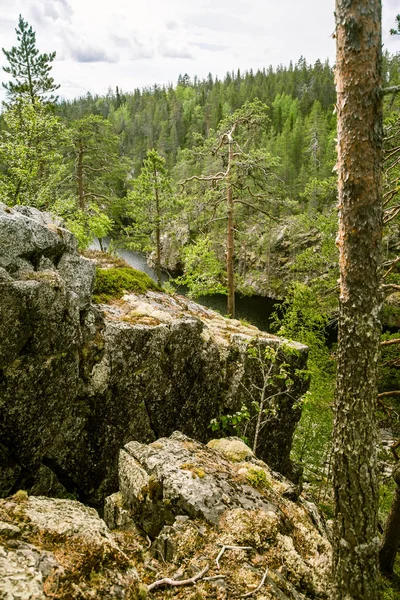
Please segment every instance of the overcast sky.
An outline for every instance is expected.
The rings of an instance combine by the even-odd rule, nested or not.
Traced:
[[[51,74],[60,85],[59,96],[70,98],[83,95],[88,92],[102,94],[110,87],[129,91],[158,83],[176,83],[179,74],[187,73],[191,76],[206,77],[208,73],[223,77],[227,71],[257,69],[296,61],[302,54],[311,64],[317,59],[334,61],[335,45],[332,36],[334,29],[334,0],[107,0],[0,0],[0,46],[8,49],[17,44],[15,30],[20,12],[36,32],[37,46],[41,52],[57,51]],[[389,29],[395,25],[395,16],[400,10],[400,0],[383,0],[383,32],[384,46],[392,52],[400,50],[400,37],[389,36]],[[7,63],[1,54],[0,67]],[[2,80],[7,82],[8,76],[2,71]],[[4,92],[0,90],[0,99],[4,99]]]

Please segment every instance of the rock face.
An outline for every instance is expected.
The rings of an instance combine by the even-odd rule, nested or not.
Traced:
[[[113,536],[95,510],[71,500],[60,500],[41,497],[23,497],[21,492],[14,497],[0,502],[0,528],[0,598],[7,600],[40,600],[55,597],[65,600],[72,598],[113,598],[117,599],[129,597],[129,591],[136,590],[138,583],[138,575],[125,554],[118,546]]]
[[[243,467],[245,475],[241,478],[238,466],[237,473],[230,463],[224,459],[219,451],[212,448],[208,448],[178,432],[174,432],[169,438],[162,438],[147,446],[134,441],[126,444],[119,457],[119,483],[123,510],[133,510],[134,519],[150,536],[155,537],[164,525],[173,523],[176,516],[181,515],[202,519],[213,525],[218,525],[221,517],[227,509],[262,510],[273,520],[279,518],[273,505],[254,487],[249,484],[246,475],[250,470],[255,478],[259,477],[266,486],[271,485],[271,476],[267,472],[250,464],[250,460],[255,458],[252,452],[248,455],[247,469]],[[107,498],[106,503],[105,518],[111,526],[114,517],[107,516],[111,507],[111,515],[115,514],[113,499]],[[249,450],[243,443],[239,443]]]
[[[258,459],[244,443],[237,439],[214,440],[205,446],[176,431],[170,438],[162,438],[148,445],[130,441],[120,452],[119,470],[120,492],[106,499],[105,520],[110,528],[128,529],[136,524],[153,539],[152,550],[155,557],[178,565],[184,556],[207,555],[214,542],[213,552],[216,557],[221,546],[233,546],[239,556],[239,550],[259,552],[258,563],[268,567],[270,574],[265,587],[272,594],[261,597],[285,598],[326,597],[330,568],[330,548],[324,523],[314,504],[301,497],[294,502],[287,498],[293,487],[290,481],[271,471],[267,465]],[[232,588],[227,593],[227,597],[237,597]],[[246,577],[251,577],[251,567]],[[245,456],[245,460],[233,460]],[[231,571],[228,577],[235,577]]]
[[[275,469],[295,479],[296,472],[289,458],[293,430],[300,416],[300,408],[296,403],[307,387],[307,379],[296,376],[306,365],[307,349],[226,319],[182,297],[174,298],[161,293],[131,294],[108,305],[91,305],[95,263],[78,255],[74,236],[48,214],[26,207],[9,208],[0,204],[0,415],[0,495],[6,496],[21,488],[56,497],[71,495],[100,506],[103,498],[118,488],[117,465],[119,449],[131,439],[147,444],[178,429],[204,442],[211,438],[210,420],[241,410],[243,404],[251,405],[249,394],[263,375],[248,352],[249,345],[277,350],[276,370],[285,363],[290,384],[271,380],[271,396],[275,394],[274,409],[261,433],[257,453]],[[252,413],[247,435],[253,435],[255,422]]]
[[[324,523],[316,508],[302,493],[295,503],[286,497],[293,484],[272,471],[237,438],[214,440],[207,447],[177,432],[168,438],[162,438],[148,445],[130,442],[121,450],[120,465],[121,491],[107,499],[105,513],[108,527],[95,511],[76,501],[29,496],[24,492],[17,492],[13,497],[0,500],[0,597],[9,600],[57,598],[61,600],[81,599],[138,600],[149,597],[194,600],[230,600],[248,595],[257,600],[328,600],[331,550]],[[162,582],[166,576],[175,582],[175,587]],[[186,579],[198,577],[195,588]]]

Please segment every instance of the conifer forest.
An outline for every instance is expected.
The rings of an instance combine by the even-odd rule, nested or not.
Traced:
[[[400,597],[400,474],[400,110],[400,53],[381,52],[380,31],[363,23],[357,43],[364,49],[361,56],[347,26],[346,2],[337,0],[336,17],[337,65],[324,61],[308,62],[306,56],[294,57],[291,63],[254,71],[233,71],[220,78],[210,73],[204,80],[182,72],[175,84],[128,90],[117,87],[102,95],[89,94],[70,100],[62,99],[62,90],[51,74],[56,53],[42,54],[32,26],[20,15],[13,48],[2,48],[7,64],[1,76],[6,95],[0,114],[0,202],[9,207],[25,205],[57,215],[76,236],[81,254],[89,257],[94,243],[115,257],[125,250],[142,254],[154,270],[154,289],[201,300],[221,294],[226,300],[224,315],[237,322],[237,301],[244,298],[270,299],[274,307],[269,318],[269,332],[308,346],[308,371],[297,374],[311,382],[301,401],[302,415],[295,431],[291,457],[301,468],[304,485],[326,520],[333,519],[333,597],[338,600],[394,600]],[[244,409],[213,419],[208,427],[217,434],[245,438],[250,414]],[[101,281],[97,293],[109,293],[115,282]],[[381,2],[360,0],[356,9],[373,4],[378,15]],[[256,410],[268,420],[263,397]],[[391,35],[400,36],[398,16]],[[361,521],[353,518],[355,513],[365,515]],[[261,357],[249,354],[264,367]],[[288,378],[286,370],[275,377]]]

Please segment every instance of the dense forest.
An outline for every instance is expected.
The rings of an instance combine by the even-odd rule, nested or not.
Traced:
[[[303,401],[303,416],[296,434],[293,452],[321,505],[329,513],[330,501],[332,407],[336,361],[335,332],[338,312],[338,268],[335,242],[337,226],[336,151],[337,124],[335,110],[336,95],[333,68],[328,62],[311,65],[302,57],[292,64],[256,71],[227,73],[222,81],[211,74],[204,80],[181,75],[175,86],[157,86],[131,92],[111,88],[105,96],[88,95],[69,102],[52,97],[58,87],[49,76],[53,55],[35,55],[38,89],[21,73],[12,71],[18,56],[5,52],[11,66],[7,72],[18,84],[5,84],[8,94],[0,119],[0,200],[8,205],[27,204],[59,214],[76,235],[83,250],[95,238],[111,237],[114,250],[122,247],[148,253],[160,277],[162,267],[175,272],[175,285],[186,285],[193,296],[223,292],[228,295],[228,314],[234,317],[234,293],[257,294],[283,300],[283,308],[275,316],[275,332],[309,345],[311,386]],[[389,93],[384,100],[384,287],[385,296],[378,402],[380,426],[389,429],[394,441],[400,435],[398,420],[400,385],[397,339],[400,325],[400,279],[399,262],[400,98]],[[400,55],[383,54],[383,85],[387,87],[400,85]],[[381,520],[387,512],[395,486],[386,478],[381,488]],[[213,426],[227,428],[228,433],[241,434],[246,415]],[[34,32],[20,19],[20,40],[29,40],[34,51]],[[173,293],[174,281],[167,288]]]

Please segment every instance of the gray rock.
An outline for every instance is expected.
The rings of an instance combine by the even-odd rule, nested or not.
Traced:
[[[14,525],[1,521],[0,522],[0,535],[7,538],[13,538],[19,535],[20,533],[20,528]]]
[[[268,513],[275,512],[276,508],[256,489],[243,480],[236,480],[228,462],[214,451],[176,431],[168,438],[162,438],[149,445],[132,442],[125,445],[125,450],[121,450],[119,467],[120,487],[124,505],[132,509],[136,520],[150,536],[155,537],[164,525],[173,523],[177,515],[186,515],[192,518],[201,518],[213,525],[218,525],[221,515],[228,509],[243,508],[247,510],[261,509]]]
[[[125,592],[138,582],[138,572],[128,562],[127,555],[122,551],[107,528],[94,509],[89,508],[75,501],[43,498],[30,496],[22,501],[12,498],[2,501],[2,510],[22,521],[24,540],[10,540],[5,547],[0,545],[0,598],[6,600],[33,600],[49,598],[59,593],[64,597],[70,597],[71,589],[77,598],[95,598],[102,597],[111,599],[125,599]],[[9,537],[10,530],[19,530],[17,526],[0,523],[0,531],[3,537]],[[102,568],[103,559],[107,568]]]
[[[58,264],[58,273],[65,282],[67,289],[75,293],[78,299],[78,305],[80,310],[89,307],[93,290],[94,277],[95,273],[95,264],[91,261],[80,256],[67,253],[64,253]]]
[[[292,343],[287,354],[282,340],[223,317],[182,297],[172,297],[160,292],[126,296],[118,305],[96,307],[90,304],[95,265],[77,254],[75,238],[51,215],[26,207],[9,208],[0,204],[0,413],[0,495],[7,496],[17,486],[40,493],[81,497],[98,506],[102,505],[105,497],[118,489],[118,457],[120,448],[130,440],[149,443],[178,429],[191,437],[206,442],[213,435],[209,427],[211,419],[239,410],[249,399],[245,388],[261,377],[247,356],[248,342],[257,336],[262,346],[279,347],[279,360],[288,364],[295,383],[289,394],[279,396],[279,410],[261,435],[258,456],[289,477],[297,477],[290,456],[292,435],[300,414],[300,405],[295,402],[307,388],[307,383],[295,376],[296,369],[306,368],[307,348]],[[248,429],[252,435],[253,420]]]
[[[111,529],[117,529],[122,530],[134,527],[134,523],[130,511],[124,508],[123,499],[121,492],[117,492],[106,498],[104,506],[104,519],[107,525]]]
[[[24,212],[24,207],[18,207],[7,210],[4,206],[0,208],[0,266],[9,269],[13,268],[18,258],[27,260],[36,265],[42,256],[46,256],[58,260],[66,250],[76,251],[76,242],[72,234],[59,226],[53,220],[52,216],[30,208]]]
[[[43,577],[42,573],[36,565],[38,560],[38,553],[24,549],[16,551],[12,549],[8,549],[0,545],[0,597],[4,600],[45,600],[46,596],[43,590]]]
[[[30,494],[34,496],[49,496],[55,498],[65,498],[68,494],[67,489],[58,480],[55,474],[46,465],[41,465],[38,471],[34,485],[30,488]]]
[[[80,537],[84,537],[98,543],[103,543],[106,541],[112,544],[114,543],[111,535],[105,523],[99,516],[95,509],[86,506],[74,500],[60,499],[30,496],[23,504],[23,511],[33,525],[40,529],[45,530],[53,534],[71,536],[76,535]]]

